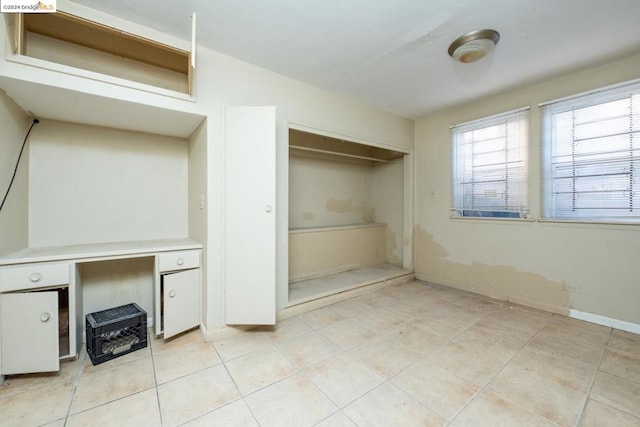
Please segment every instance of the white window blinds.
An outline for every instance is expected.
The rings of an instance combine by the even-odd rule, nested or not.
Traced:
[[[543,105],[542,154],[542,213],[544,218],[600,222],[640,222],[640,83],[635,83],[571,98]]]
[[[452,128],[452,216],[459,217],[527,218],[529,209],[528,137],[529,107],[458,125]]]

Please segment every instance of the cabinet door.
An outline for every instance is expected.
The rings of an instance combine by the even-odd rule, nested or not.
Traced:
[[[201,308],[200,299],[200,269],[195,269],[162,275],[163,285],[164,317],[163,316],[164,328],[164,339],[168,338],[200,324],[200,312]]]
[[[2,353],[2,374],[11,374],[58,371],[59,365],[58,297],[58,292],[30,292],[26,293],[2,294],[0,298]]]
[[[276,202],[275,198],[276,182],[276,119],[274,107],[228,107],[226,111],[226,132],[225,149],[226,153],[225,230],[225,307],[227,324],[275,324],[276,316]]]

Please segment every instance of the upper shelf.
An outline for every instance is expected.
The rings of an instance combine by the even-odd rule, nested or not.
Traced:
[[[142,62],[188,75],[190,63],[188,52],[166,45],[95,22],[63,12],[58,12],[54,14],[27,14],[23,16],[25,31],[50,37],[56,39],[130,59]]]
[[[181,44],[169,45],[170,41],[153,41],[154,34],[136,35],[110,23],[106,24],[97,17],[86,18],[81,10],[72,9],[74,14],[59,11],[51,14],[17,14],[4,17],[10,49],[0,61],[0,87],[30,116],[187,138],[206,117],[200,113],[191,92],[193,71],[190,61],[191,53]]]
[[[386,163],[403,157],[404,153],[397,151],[382,148],[316,134],[295,129],[289,129],[289,143],[290,151],[297,154],[308,153],[315,154],[321,157],[328,156],[337,156],[348,159],[370,163]]]
[[[91,20],[62,11],[48,14],[17,14],[7,18],[13,43],[13,53],[78,68],[105,74],[184,93],[191,94],[192,69],[190,52],[134,34]]]

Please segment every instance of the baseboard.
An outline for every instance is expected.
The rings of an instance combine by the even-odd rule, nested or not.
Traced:
[[[637,334],[640,334],[640,324],[637,324],[607,317],[591,313],[583,312],[571,309],[570,312],[569,317],[617,329]]]
[[[566,308],[542,303],[536,301],[515,297],[509,297],[508,301],[537,309],[567,316],[576,319],[633,333],[640,334],[640,324],[629,322],[595,314],[571,309],[567,310]],[[448,287],[494,298],[497,297],[478,293],[471,289],[459,286],[455,284],[448,284],[446,280],[429,279],[423,278],[420,274],[416,274],[416,279],[425,282],[439,284]],[[500,300],[505,300],[502,298],[496,298]]]

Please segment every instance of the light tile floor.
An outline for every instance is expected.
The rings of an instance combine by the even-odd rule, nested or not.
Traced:
[[[62,364],[60,373],[9,377],[0,387],[0,425],[5,426],[179,426],[457,426],[640,426],[640,336],[417,281],[386,288],[281,321],[275,328],[261,327],[206,344],[197,330],[167,342],[151,339],[149,347],[94,367],[84,353],[78,360]]]

